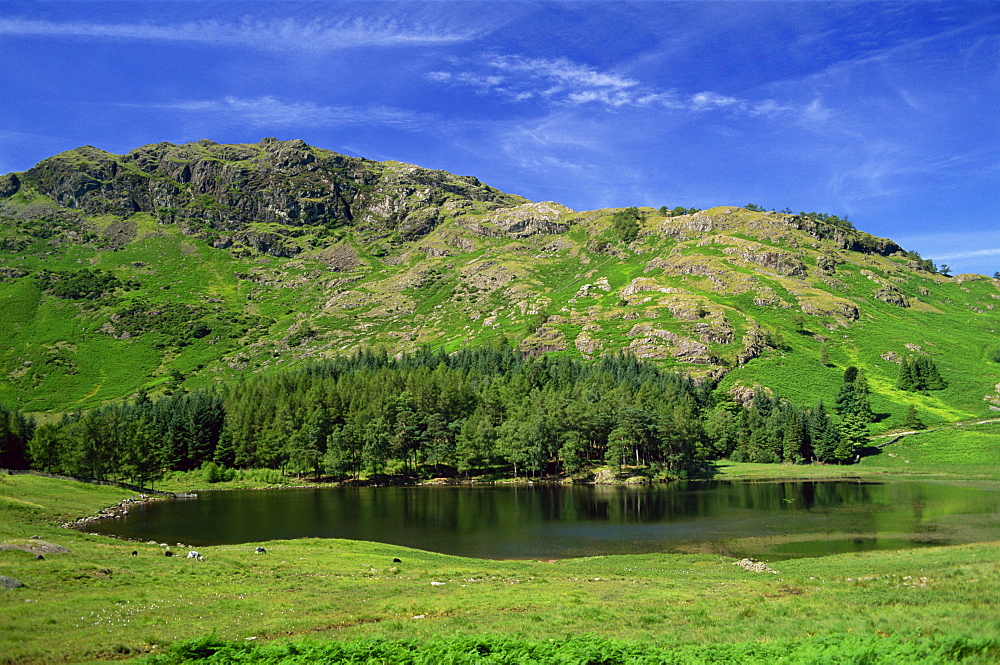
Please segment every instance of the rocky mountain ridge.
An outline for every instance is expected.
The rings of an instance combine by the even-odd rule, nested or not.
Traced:
[[[124,217],[145,212],[164,222],[175,223],[188,233],[211,239],[220,248],[244,241],[263,226],[273,225],[272,236],[295,236],[305,228],[333,230],[347,225],[373,233],[393,231],[409,241],[427,234],[441,221],[441,209],[447,205],[486,211],[515,206],[527,200],[500,192],[471,177],[464,177],[395,162],[380,163],[315,148],[300,140],[284,141],[270,138],[253,145],[223,145],[207,140],[181,145],[162,143],[144,146],[119,157],[87,145],[49,158],[23,173],[4,176],[0,183],[0,196],[13,196],[23,189],[86,215],[115,215]],[[298,253],[295,244],[283,244],[276,254]]]

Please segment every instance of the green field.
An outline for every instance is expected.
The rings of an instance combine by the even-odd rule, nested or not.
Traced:
[[[161,544],[133,544],[58,528],[57,521],[91,514],[130,495],[120,490],[28,476],[0,476],[0,542],[17,546],[39,545],[39,540],[68,548],[69,552],[46,554],[43,561],[20,549],[0,550],[0,573],[23,581],[28,587],[0,593],[0,653],[5,662],[75,662],[118,659],[158,654],[161,663],[214,654],[228,662],[308,660],[322,657],[360,662],[441,662],[578,662],[771,662],[783,654],[789,662],[939,662],[950,659],[992,663],[1000,654],[1000,543],[805,558],[772,564],[777,574],[750,572],[717,555],[633,555],[542,561],[490,561],[453,557],[377,543],[308,539],[262,543],[268,554],[255,557],[252,544],[198,548],[205,561],[163,556]],[[933,472],[958,478],[970,459],[997,468],[996,424],[963,430],[916,435],[888,447],[897,457],[851,467],[768,467],[798,478],[814,469],[906,476]],[[752,468],[723,466],[725,476],[749,475]],[[956,454],[979,446],[967,459]],[[170,543],[178,554],[187,549]]]

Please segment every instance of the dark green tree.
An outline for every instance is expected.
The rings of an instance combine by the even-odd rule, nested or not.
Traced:
[[[827,412],[823,403],[819,402],[810,415],[809,428],[809,436],[812,443],[813,455],[817,461],[828,463],[837,461],[836,454],[837,446],[840,440],[840,431],[833,423]]]
[[[327,448],[322,459],[322,465],[325,472],[335,477],[341,477],[351,475],[357,476],[358,466],[358,460],[357,447],[347,431],[339,426],[334,426],[327,438]]]
[[[941,390],[947,387],[947,385],[942,378],[936,365],[933,360],[925,356],[920,356],[914,363],[913,368],[914,372],[917,377],[917,382],[922,390]]]
[[[926,424],[918,416],[915,406],[911,404],[909,405],[901,427],[910,430],[923,430],[927,428]]]
[[[782,443],[783,446],[782,455],[783,462],[798,463],[802,463],[804,456],[803,451],[803,447],[805,440],[803,428],[803,424],[796,409],[791,408],[785,422]]]
[[[629,207],[616,211],[612,216],[612,234],[620,241],[626,243],[630,242],[638,236],[639,228],[639,223],[642,219],[642,214],[637,207]]]
[[[27,469],[29,465],[28,443],[32,437],[35,426],[34,421],[26,417],[20,412],[0,405],[0,468],[21,469]]]
[[[382,472],[388,460],[389,440],[391,433],[391,428],[389,424],[384,418],[378,417],[366,423],[363,429],[363,436],[361,444],[361,465],[371,476]]]
[[[896,386],[898,390],[911,391],[917,390],[916,385],[916,380],[911,363],[904,357],[901,361]]]
[[[844,463],[853,462],[857,449],[866,445],[868,440],[867,423],[856,415],[847,415],[841,421],[839,427],[840,438],[834,453],[835,460]]]
[[[830,359],[829,354],[828,345],[824,343],[820,348],[819,359],[821,364],[826,367],[830,367]]]
[[[43,424],[36,428],[28,445],[28,450],[32,468],[46,472],[55,472],[61,470],[61,463],[64,452],[64,435],[63,430],[58,424]]]
[[[857,391],[853,382],[844,382],[841,386],[834,400],[834,411],[843,416],[855,413],[857,409]]]
[[[855,389],[855,407],[853,413],[865,422],[874,422],[876,418],[870,403],[870,387],[864,372],[859,371],[856,376],[854,383]]]

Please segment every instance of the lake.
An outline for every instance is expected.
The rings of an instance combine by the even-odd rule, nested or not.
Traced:
[[[494,485],[310,488],[200,492],[197,498],[154,502],[135,507],[126,518],[88,525],[88,530],[130,539],[202,546],[312,537],[376,541],[453,555],[497,559],[545,559],[611,554],[670,552],[709,552],[771,560],[836,553],[1000,540],[1000,491],[998,487],[927,482],[807,481],[700,481],[641,486]]]

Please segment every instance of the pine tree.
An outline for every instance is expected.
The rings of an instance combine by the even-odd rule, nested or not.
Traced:
[[[863,372],[859,371],[854,381],[855,393],[855,401],[853,413],[865,422],[875,422],[875,416],[869,400],[870,390],[867,380]]]
[[[834,452],[834,458],[841,463],[850,462],[856,454],[856,450],[867,443],[867,424],[857,416],[849,415],[843,418],[839,426],[840,439]]]
[[[609,466],[617,470],[620,470],[631,449],[635,447],[635,442],[630,431],[624,427],[616,427],[609,435],[604,461]]]
[[[947,385],[941,376],[935,362],[929,358],[923,357],[920,359],[923,360],[922,379],[926,390],[941,390],[947,387]]]
[[[785,423],[783,438],[783,462],[799,463],[803,461],[802,449],[804,441],[802,423],[800,419],[798,411],[793,406]]]
[[[898,390],[911,391],[916,390],[912,366],[906,358],[903,358],[901,362],[896,386]]]
[[[834,399],[834,411],[843,416],[855,413],[856,405],[857,398],[855,385],[851,382],[844,382]]]
[[[818,461],[825,462],[836,461],[835,452],[839,439],[839,431],[830,418],[823,403],[819,402],[811,414],[810,431],[810,437],[813,447],[813,454]]]
[[[909,405],[903,422],[901,426],[902,428],[910,430],[922,430],[927,428],[926,424],[921,421],[913,404]]]
[[[47,472],[54,472],[61,469],[60,464],[64,446],[64,435],[62,429],[58,424],[42,424],[35,429],[32,437],[28,445],[31,463],[31,468]]]

